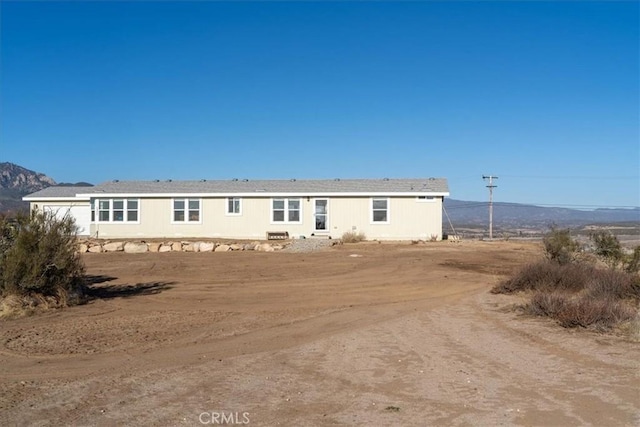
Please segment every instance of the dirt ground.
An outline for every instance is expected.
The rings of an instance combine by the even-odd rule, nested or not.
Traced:
[[[381,425],[597,425],[640,425],[640,345],[615,336],[555,327],[550,321],[524,317],[509,309],[519,298],[488,294],[490,287],[518,266],[542,256],[538,245],[527,242],[466,242],[456,243],[342,245],[314,253],[243,252],[209,253],[85,254],[85,261],[98,299],[86,305],[0,323],[0,426],[59,425],[193,426],[220,423],[268,426]]]

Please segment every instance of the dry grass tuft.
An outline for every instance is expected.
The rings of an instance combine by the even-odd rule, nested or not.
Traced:
[[[366,235],[362,232],[358,232],[357,234],[354,230],[353,232],[346,232],[343,234],[341,239],[343,243],[357,243],[366,240]]]
[[[5,319],[10,319],[23,317],[52,309],[56,309],[68,306],[69,302],[68,297],[65,292],[61,292],[57,296],[46,296],[39,294],[22,295],[14,294],[9,294],[0,300],[0,318]]]

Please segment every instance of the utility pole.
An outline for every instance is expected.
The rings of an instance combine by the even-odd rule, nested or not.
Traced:
[[[493,239],[493,189],[498,186],[493,184],[493,180],[499,177],[490,175],[488,176],[483,175],[483,179],[488,181],[488,185],[486,186],[489,190],[489,240]]]

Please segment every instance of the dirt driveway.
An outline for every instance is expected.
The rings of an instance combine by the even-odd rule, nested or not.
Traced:
[[[488,294],[489,287],[514,268],[541,255],[538,245],[510,241],[417,244],[368,244],[344,245],[313,253],[269,253],[247,252],[209,253],[86,254],[85,261],[98,299],[86,305],[23,319],[0,322],[0,425],[168,425],[234,424],[304,426],[345,425],[640,425],[640,345],[616,337],[556,328],[544,320],[523,318],[506,309],[517,299]]]

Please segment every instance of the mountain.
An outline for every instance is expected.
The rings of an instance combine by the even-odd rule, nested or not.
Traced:
[[[38,173],[9,162],[4,162],[0,164],[0,212],[15,211],[28,208],[28,203],[21,200],[23,196],[50,186],[56,185],[55,180],[41,173]]]
[[[505,229],[526,228],[536,229],[547,228],[553,224],[565,227],[575,227],[597,223],[621,223],[625,222],[636,223],[640,222],[640,208],[624,209],[606,209],[584,210],[554,207],[544,207],[526,204],[494,202],[493,207],[493,219],[494,227]],[[477,202],[456,200],[447,198],[444,203],[445,209],[454,227],[488,227],[488,202]],[[442,221],[448,225],[446,215]]]

